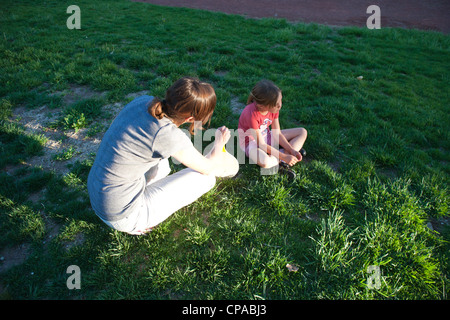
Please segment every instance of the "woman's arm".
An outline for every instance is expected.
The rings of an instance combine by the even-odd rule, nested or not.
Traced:
[[[180,162],[187,167],[188,167],[203,174],[209,175],[213,173],[214,169],[217,164],[215,163],[213,159],[204,157],[193,145],[188,148],[186,148],[171,156]]]
[[[228,163],[224,163],[222,155],[224,146],[229,139],[231,135],[229,131],[226,127],[221,127],[216,132],[214,146],[212,151],[207,156],[203,156],[193,145],[171,156],[187,167],[206,175],[213,175],[217,176],[224,171],[224,167]]]

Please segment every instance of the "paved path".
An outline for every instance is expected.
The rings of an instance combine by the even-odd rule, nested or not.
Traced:
[[[367,7],[371,5],[379,5],[381,13],[381,27],[398,27],[440,31],[446,33],[450,32],[450,0],[224,0],[132,0],[160,5],[193,8],[243,15],[251,17],[274,17],[285,18],[291,21],[313,22],[321,24],[344,26],[351,25],[365,27],[367,18],[371,15],[366,13]]]

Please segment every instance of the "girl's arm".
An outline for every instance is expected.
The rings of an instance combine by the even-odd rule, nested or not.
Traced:
[[[277,118],[273,120],[272,125],[272,130],[274,134],[272,136],[277,140],[279,145],[286,150],[287,153],[292,154],[293,151],[295,151],[292,147],[291,145],[284,135],[282,134],[281,129],[278,118]]]
[[[295,150],[287,139],[283,134],[281,130],[278,118],[274,120],[272,124],[273,132],[273,136],[275,140],[278,139],[278,144],[285,150],[287,154],[289,154],[293,156],[298,160],[302,161],[302,156],[298,150]]]
[[[281,152],[278,149],[274,148],[266,143],[259,129],[250,129],[250,132],[257,142],[257,146],[262,150],[268,154],[273,156],[280,160],[287,162],[286,155]]]
[[[275,157],[279,160],[284,162],[291,166],[295,165],[299,161],[298,157],[291,153],[295,151],[287,140],[281,132],[279,123],[278,119],[274,119],[272,126],[273,130],[275,131],[273,137],[276,139],[278,139],[279,145],[285,149],[286,153],[281,152],[277,149],[270,146],[266,144],[259,130],[254,130],[252,133],[257,141],[258,147],[268,154]]]

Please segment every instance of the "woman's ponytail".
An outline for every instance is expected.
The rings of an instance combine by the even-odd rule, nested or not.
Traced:
[[[165,100],[162,100],[156,97],[155,96],[148,108],[148,112],[155,118],[160,120],[166,115],[164,111],[164,108]]]

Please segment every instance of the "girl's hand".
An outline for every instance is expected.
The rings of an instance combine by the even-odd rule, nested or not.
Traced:
[[[231,134],[228,128],[224,126],[222,126],[216,130],[215,137],[215,148],[216,146],[218,150],[222,150],[222,149],[231,137]]]
[[[294,150],[290,153],[298,159],[298,161],[302,161],[302,157],[301,153],[295,150]]]

